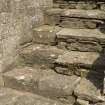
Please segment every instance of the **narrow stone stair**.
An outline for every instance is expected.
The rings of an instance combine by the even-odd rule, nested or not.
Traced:
[[[105,60],[104,56],[105,40],[105,19],[104,2],[89,0],[90,1],[80,0],[76,1],[72,0],[54,0],[54,6],[51,8],[47,8],[44,11],[44,18],[45,22],[44,25],[32,29],[33,33],[33,38],[32,42],[21,46],[19,50],[18,49],[19,55],[15,62],[15,66],[12,70],[8,70],[8,72],[0,74],[2,78],[4,88],[0,88],[0,105],[59,105],[105,105],[105,96],[103,95],[104,89],[104,84],[103,80],[104,76]]]

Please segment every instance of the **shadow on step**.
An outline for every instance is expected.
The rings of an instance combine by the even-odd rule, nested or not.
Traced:
[[[104,49],[105,46],[104,46],[101,52],[100,53],[100,54],[96,61],[94,62],[90,71],[88,74],[87,79],[91,81],[97,88],[98,89],[100,89],[102,93],[103,93],[104,88],[103,90],[104,86],[104,81],[105,73],[104,75],[105,69],[105,47]],[[101,32],[105,34],[105,29],[100,29]]]

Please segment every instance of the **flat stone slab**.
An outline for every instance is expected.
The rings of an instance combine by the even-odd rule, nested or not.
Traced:
[[[72,76],[68,77],[70,76],[61,75],[56,73],[52,70],[49,69],[45,70],[38,69],[27,67],[23,68],[19,68],[15,69],[12,71],[8,72],[3,75],[4,82],[6,87],[7,87],[20,90],[27,91],[38,94],[42,96],[49,97],[53,99],[56,99],[57,97],[61,98],[59,97],[64,97],[72,95],[73,92],[75,88],[79,82],[81,78],[76,76]]]
[[[83,99],[85,100],[94,102],[105,101],[104,99],[105,98],[101,96],[100,88],[99,84],[100,85],[100,83],[98,83],[96,79],[95,80],[91,79],[89,79],[83,78],[80,83],[76,88],[74,92],[74,93],[78,98]]]
[[[46,104],[49,105],[56,105],[54,104],[59,105],[64,105],[62,103],[49,99],[43,97],[38,95],[33,94],[26,92],[17,91],[12,89],[6,88],[1,88],[0,91],[0,105],[43,105],[41,104],[46,105]]]
[[[21,49],[20,52],[20,56],[24,61],[26,64],[32,65],[37,64],[41,66],[45,66],[44,65],[48,67],[51,66],[53,66],[53,64],[58,57],[58,55],[61,55],[64,51],[60,49],[58,49],[58,48],[54,46],[50,46],[38,44],[33,44],[35,45],[31,45],[27,47]]]
[[[33,39],[34,43],[47,44],[55,44],[56,42],[56,34],[60,29],[60,27],[54,26],[50,26],[50,27],[47,25],[46,25],[36,28],[33,29]]]
[[[92,38],[101,39],[105,39],[105,34],[103,33],[98,29],[72,29],[64,28],[58,32],[57,35],[58,38],[62,38],[66,39],[72,37],[79,37]]]
[[[73,51],[69,51],[71,52],[66,52],[62,55],[60,55],[56,61],[56,63],[64,65],[69,65],[67,66],[72,65],[79,67],[77,66],[82,67],[80,66],[84,67],[91,68],[95,66],[98,67],[102,67],[100,66],[104,67],[104,61],[99,60],[100,55],[98,53],[92,52],[83,52]]]
[[[75,9],[63,9],[53,8],[46,11],[46,13],[50,15],[57,15],[64,16],[68,17],[66,16],[71,17],[84,18],[98,19],[105,19],[105,12],[104,11],[96,10],[89,10]]]
[[[98,29],[73,29],[63,28],[62,30],[57,33],[56,33],[58,40],[60,42],[64,41],[66,44],[67,49],[69,50],[76,51],[74,50],[81,51],[91,52],[89,51],[94,52],[101,52],[103,49],[105,45],[105,34],[103,33]],[[59,43],[57,43],[59,44],[61,43]]]

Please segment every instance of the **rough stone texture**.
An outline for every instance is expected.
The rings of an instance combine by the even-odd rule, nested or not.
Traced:
[[[2,78],[2,73],[0,73],[0,87],[3,87],[4,85],[3,76]]]
[[[74,92],[74,93],[78,98],[90,101],[95,102],[101,101],[105,101],[104,99],[105,98],[101,96],[100,89],[100,82],[97,81],[99,80],[93,79],[94,80],[88,79],[83,78],[80,83],[76,88]]]
[[[0,91],[0,105],[43,105],[41,104],[46,105],[56,105],[54,104],[59,105],[64,105],[62,103],[52,100],[44,98],[44,97],[36,95],[26,92],[23,93],[18,91],[7,88],[1,88]]]
[[[92,19],[94,20],[79,18],[73,18],[67,17],[63,16],[65,17],[58,15],[51,15],[45,14],[44,18],[45,16],[45,24],[52,25],[59,25],[60,27],[69,28],[83,28],[94,29],[98,27],[100,27],[100,26],[103,22],[104,21],[98,20]]]
[[[69,52],[65,52],[63,55],[59,55],[58,60],[57,58],[56,63],[66,65],[75,65],[76,67],[76,65],[80,67],[83,66],[81,67],[86,67],[91,68],[92,66],[93,64],[94,66],[95,61],[99,58],[99,54],[94,52],[82,52],[73,51]],[[98,62],[100,63],[95,66],[103,66],[104,68],[104,64],[100,62]]]
[[[63,8],[78,9],[89,10],[96,9],[101,9],[101,5],[103,8],[104,2],[105,1],[100,0],[102,1],[98,0],[87,0],[89,1],[83,0],[74,1],[76,0],[69,1],[69,0],[68,1],[60,0],[55,0],[54,3],[54,4],[59,6],[56,7]]]
[[[60,29],[60,27],[54,26],[50,27],[47,25],[45,25],[34,29],[33,32],[33,40],[35,43],[48,44],[52,45],[56,44],[56,34]]]
[[[76,103],[80,105],[89,105],[89,101],[81,100],[82,99],[77,99],[77,102]]]
[[[101,52],[104,47],[105,41],[104,42],[105,37],[104,33],[97,29],[92,30],[90,29],[71,29],[65,28],[63,29],[57,33],[56,33],[58,40],[58,42],[66,42],[65,48],[69,50],[78,51],[88,51]],[[61,46],[60,44],[59,46]]]
[[[28,47],[24,48],[21,50],[20,51],[20,56],[23,60],[24,58],[25,63],[28,64],[34,65],[35,64],[40,64],[38,65],[43,66],[52,67],[53,65],[53,64],[59,55],[63,54],[64,51],[60,49],[56,48],[58,47],[53,46],[49,46],[37,44],[33,44],[35,45],[32,45]]]
[[[105,105],[105,102],[101,103],[94,104],[97,105]]]
[[[0,37],[1,42],[0,43],[2,47],[2,60],[0,62],[0,67],[3,69],[0,69],[0,72],[5,71],[7,70],[5,69],[12,66],[9,66],[14,64],[12,64],[17,58],[17,53],[18,45],[21,44],[19,45],[23,44],[28,43],[32,41],[32,28],[40,25],[44,24],[43,15],[43,9],[46,8],[51,7],[52,5],[52,0],[33,0],[1,0],[0,3],[0,29],[1,39]],[[0,51],[1,53],[1,48]]]
[[[19,19],[15,18],[12,14],[8,13],[1,13],[0,16],[0,30],[1,40],[2,46],[1,44],[2,48],[2,70],[1,68],[0,72],[4,72],[8,66],[9,69],[9,66],[8,65],[12,64],[15,59],[16,59],[17,53],[16,49],[18,48],[19,39],[21,34],[21,29],[22,29]]]
[[[98,19],[105,19],[105,12],[104,11],[96,10],[83,10],[79,9],[81,10],[77,9],[60,9],[56,8],[52,8],[45,11],[48,15],[55,15],[66,16],[74,18],[72,17],[76,18],[74,17],[81,18],[85,18]]]
[[[24,68],[19,68],[15,69],[12,71],[8,72],[3,75],[4,82],[6,87],[8,87],[20,90],[32,92],[38,94],[49,97],[54,99],[58,98],[62,98],[65,97],[65,98],[71,95],[72,95],[73,91],[79,82],[81,78],[76,76],[70,76],[72,77],[61,75],[60,75],[56,73],[52,70],[44,70],[26,67]]]

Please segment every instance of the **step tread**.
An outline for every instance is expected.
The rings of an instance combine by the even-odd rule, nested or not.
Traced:
[[[9,87],[10,88],[18,89],[19,90],[23,90],[38,94],[44,96],[54,98],[65,96],[72,95],[74,88],[79,82],[80,81],[80,77],[74,76],[69,76],[71,77],[67,76],[58,74],[52,70],[50,69],[44,69],[46,70],[35,68],[28,67],[24,67],[22,68],[17,68],[9,72],[8,72],[3,75],[5,86]]]
[[[58,38],[69,38],[69,36],[80,37],[85,37],[90,38],[88,37],[93,38],[98,38],[105,39],[105,33],[103,33],[98,29],[71,29],[67,28],[63,28],[58,32],[56,34]]]
[[[57,14],[61,16],[75,17],[80,18],[85,18],[98,19],[105,19],[105,12],[100,10],[88,10],[74,9],[64,9],[56,8],[52,8],[45,11],[45,13],[47,13],[49,15],[57,15]]]
[[[69,51],[71,52],[67,52],[62,55],[58,56],[58,59],[56,61],[57,63],[62,64],[76,64],[89,65],[93,65],[95,62],[100,56],[98,53],[92,52],[83,52],[73,51]]]
[[[15,90],[8,88],[0,88],[0,105],[8,105],[6,104],[11,105],[18,105],[16,104],[21,105],[19,104],[24,105],[40,105],[44,104],[51,105],[56,105],[54,104],[59,105],[64,105],[62,103],[49,99],[43,97],[38,95],[32,94],[27,92],[23,92]]]

